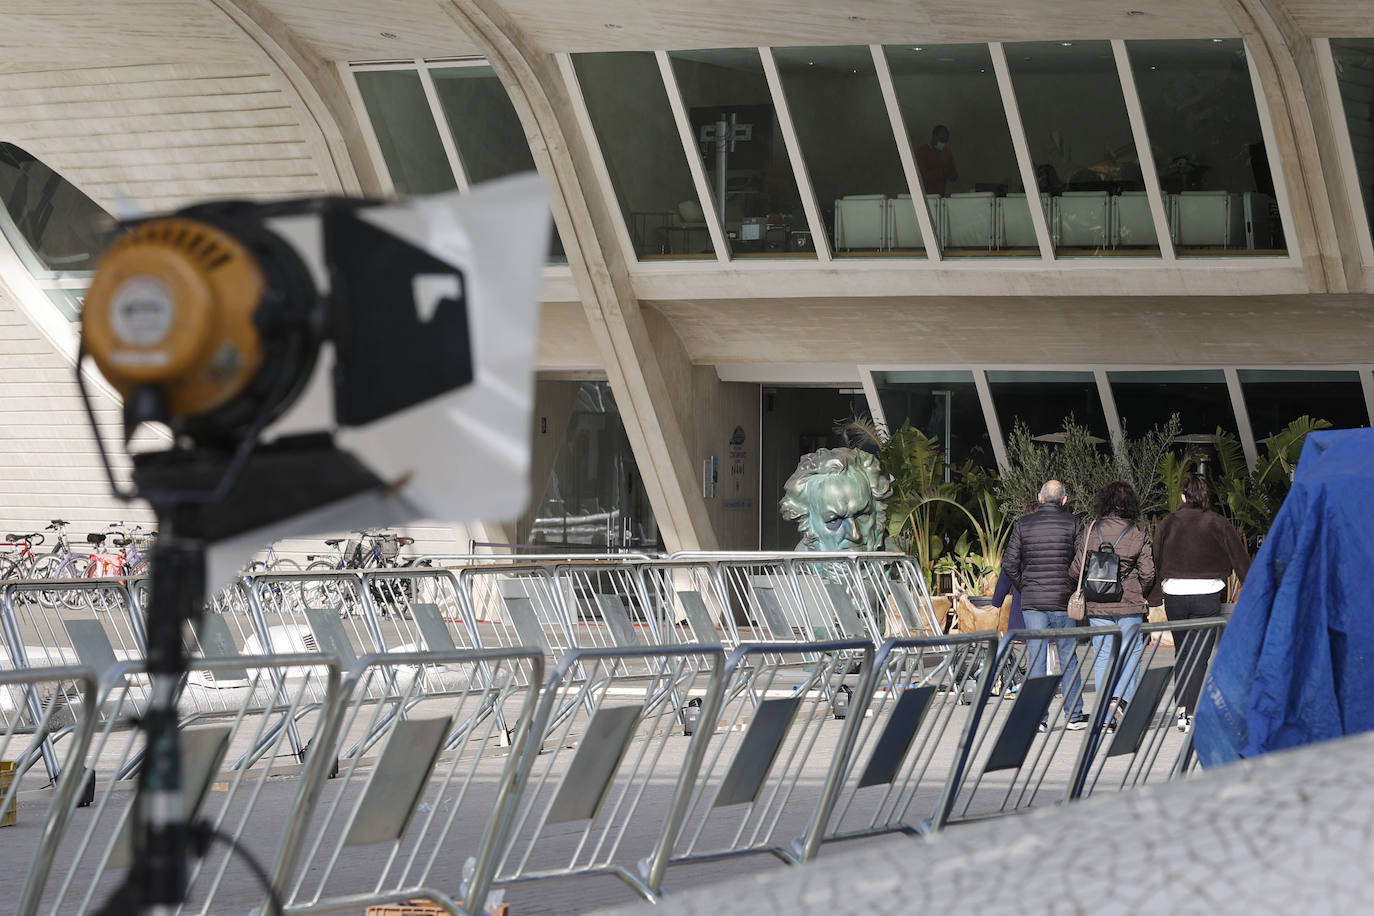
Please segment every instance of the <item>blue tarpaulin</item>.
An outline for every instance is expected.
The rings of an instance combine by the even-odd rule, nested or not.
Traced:
[[[1256,557],[1232,617],[1225,630],[1194,716],[1194,742],[1201,764],[1213,766],[1264,753],[1374,729],[1374,543],[1374,429],[1313,432],[1307,437],[1290,491]]]

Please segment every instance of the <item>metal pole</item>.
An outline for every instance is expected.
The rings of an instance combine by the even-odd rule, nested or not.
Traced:
[[[727,178],[729,146],[731,138],[733,118],[726,120],[724,115],[720,115],[715,126],[716,168],[716,188],[718,217],[724,226],[726,218]]]
[[[140,775],[135,813],[135,857],[127,888],[128,896],[118,892],[105,906],[126,909],[130,899],[136,900],[138,912],[152,916],[170,916],[180,908],[187,886],[191,830],[187,823],[182,790],[181,755],[176,700],[186,668],[181,641],[183,623],[189,619],[194,624],[202,612],[205,595],[205,544],[189,532],[194,509],[165,511],[158,506],[159,529],[164,533],[155,549],[153,585],[147,624],[147,667],[151,683],[151,700],[140,725],[146,735],[146,761]]]

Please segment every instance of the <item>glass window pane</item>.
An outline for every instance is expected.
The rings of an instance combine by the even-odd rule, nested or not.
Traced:
[[[610,52],[573,55],[573,62],[591,119],[638,257],[642,260],[654,258],[714,258],[714,251],[705,217],[694,186],[655,56],[652,52]]]
[[[790,161],[757,49],[737,49],[671,52],[674,71],[695,138],[698,142],[718,213],[722,216],[732,257],[814,257],[814,247]]]
[[[536,410],[545,432],[535,436],[532,459],[535,473],[544,478],[541,500],[532,502],[529,511],[521,521],[517,534],[521,543],[663,550],[662,540],[614,398],[607,382],[539,381],[536,391]]]
[[[490,66],[482,65],[433,69],[431,75],[439,101],[470,185],[536,169],[523,128],[504,88]],[[555,229],[551,242],[550,260],[557,262],[567,261]]]
[[[1049,195],[1048,218],[1056,252],[1061,256],[1158,255],[1138,158],[1110,41],[1017,42],[1004,46],[1019,108],[1041,193]]]
[[[944,444],[949,460],[956,465],[970,459],[982,467],[993,468],[996,463],[981,405],[971,371],[892,371],[872,373],[889,430],[895,430],[905,422]]]
[[[456,183],[445,152],[418,74],[412,70],[390,71],[359,71],[355,73],[357,84],[380,147],[387,168],[397,192],[403,194],[424,194],[456,189]]]
[[[893,45],[885,48],[901,114],[917,163],[942,251],[953,256],[1040,255],[997,81],[986,44],[963,45]]]
[[[1180,256],[1214,256],[1222,254],[1285,254],[1283,232],[1244,47],[1241,39],[1131,40],[1127,48],[1166,205],[1172,239]]]
[[[987,378],[1002,434],[1009,437],[1018,421],[1026,425],[1032,437],[1052,436],[1061,432],[1065,420],[1070,417],[1098,437],[1108,439],[1109,433],[1095,379],[1091,372],[992,371],[987,371]]]
[[[84,299],[84,292],[76,290],[60,289],[44,289],[45,294],[48,298],[68,320],[79,321]]]
[[[22,149],[9,143],[0,143],[0,193],[5,209],[5,233],[30,270],[39,274],[93,270],[103,246],[105,233],[115,228],[113,220],[99,205],[43,163]]]
[[[1222,370],[1150,371],[1109,372],[1108,376],[1118,413],[1127,436],[1136,437],[1166,423],[1172,414],[1180,414],[1182,436],[1209,436],[1219,427],[1233,434],[1237,434],[1237,427],[1227,385]]]
[[[1363,389],[1357,371],[1247,370],[1238,371],[1252,430],[1257,440],[1273,435],[1301,416],[1327,420],[1337,428],[1367,427],[1369,420]]]
[[[923,242],[914,220],[907,222],[900,237],[892,229],[892,210],[902,201],[910,208],[909,192],[870,50],[866,47],[836,47],[828,48],[777,48],[773,52],[818,206],[828,221],[826,228],[835,256],[871,256],[884,253],[915,253],[923,250]]]
[[[1374,38],[1353,39],[1331,39],[1331,46],[1339,88],[1355,160],[1360,196],[1364,203],[1366,216],[1374,232]]]

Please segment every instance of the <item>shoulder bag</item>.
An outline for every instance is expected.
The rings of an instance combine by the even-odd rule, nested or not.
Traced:
[[[1068,599],[1067,610],[1070,620],[1081,621],[1086,618],[1086,599],[1082,587],[1084,571],[1085,571],[1088,541],[1094,521],[1084,533],[1084,549],[1083,554],[1080,558],[1080,571],[1076,589]]]

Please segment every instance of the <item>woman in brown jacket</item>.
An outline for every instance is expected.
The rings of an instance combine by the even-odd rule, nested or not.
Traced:
[[[1110,544],[1118,555],[1123,594],[1120,602],[1108,603],[1087,602],[1088,624],[1099,627],[1118,626],[1122,631],[1119,674],[1115,684],[1106,684],[1110,662],[1106,636],[1093,639],[1094,665],[1094,682],[1099,693],[1109,690],[1113,703],[1112,714],[1119,717],[1133,696],[1139,681],[1139,668],[1143,647],[1138,633],[1148,611],[1145,595],[1154,587],[1155,566],[1149,533],[1138,522],[1140,513],[1138,496],[1128,482],[1119,481],[1106,485],[1098,495],[1095,506],[1096,520],[1081,531],[1076,542],[1070,574],[1077,581],[1082,567],[1086,538],[1087,550],[1097,550]]]
[[[1210,509],[1210,489],[1204,476],[1192,476],[1184,483],[1182,506],[1159,523],[1156,533],[1155,550],[1159,572],[1156,596],[1162,592],[1166,615],[1170,621],[1218,617],[1226,588],[1226,581],[1233,572],[1243,582],[1251,562],[1243,540],[1230,521]],[[1177,723],[1179,730],[1188,732],[1217,634],[1214,629],[1174,632]]]

